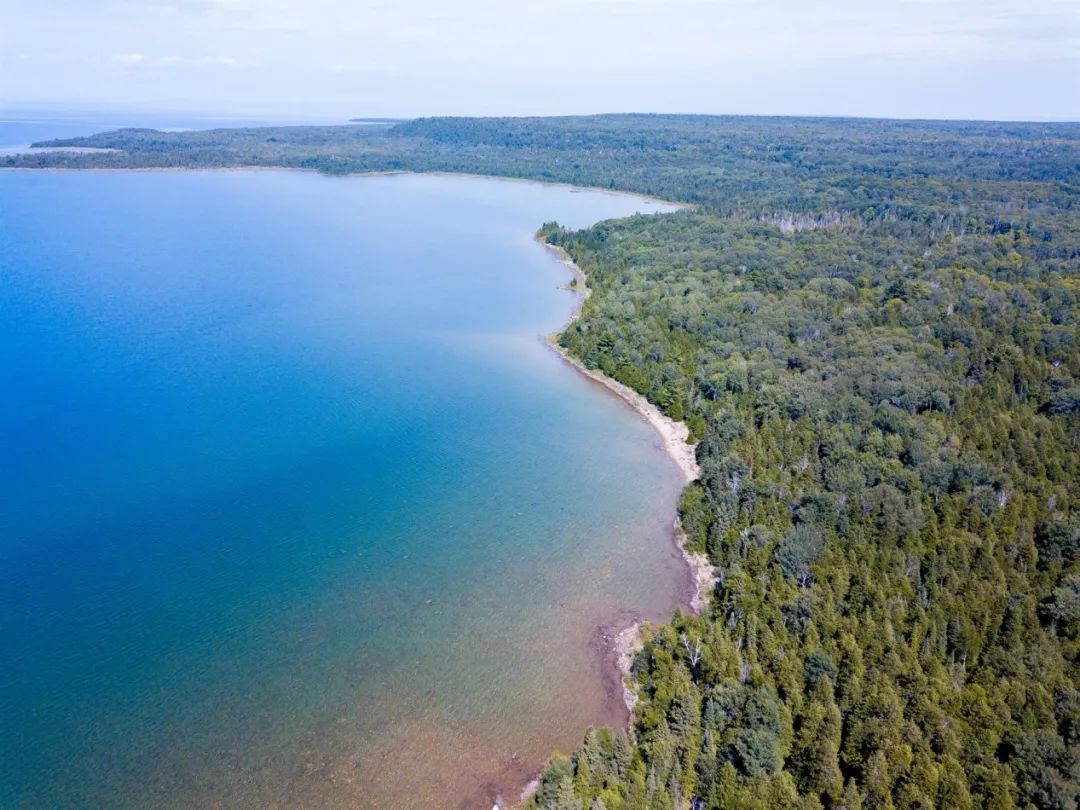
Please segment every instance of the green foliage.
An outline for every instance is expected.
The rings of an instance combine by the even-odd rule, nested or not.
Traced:
[[[831,658],[820,650],[814,650],[806,657],[804,665],[804,678],[807,691],[812,691],[826,678],[831,682],[835,681],[838,671]]]
[[[680,516],[692,547],[706,549],[721,573],[721,585],[704,619],[681,618],[650,640],[637,663],[642,699],[635,720],[635,759],[668,804],[652,799],[641,806],[878,808],[1075,807],[1080,796],[1077,678],[1080,674],[1080,426],[1075,405],[1080,366],[1080,215],[1067,167],[1036,182],[950,174],[975,159],[961,138],[947,160],[911,152],[887,197],[906,201],[887,216],[849,208],[785,218],[730,210],[724,207],[608,222],[580,232],[554,231],[547,237],[573,255],[595,292],[562,341],[571,352],[604,370],[635,369],[636,387],[660,405],[677,400],[702,429],[697,453],[703,476],[682,497]],[[812,209],[838,178],[810,173],[810,188],[791,209]],[[702,663],[695,669],[678,643],[689,624],[703,643]],[[767,212],[779,188],[766,184],[756,202]],[[858,175],[835,153],[825,163]],[[697,723],[681,715],[692,705],[701,706]]]
[[[799,585],[805,587],[811,579],[810,565],[818,558],[824,547],[824,539],[820,531],[804,524],[798,524],[779,542],[776,552],[776,560],[785,575],[797,581]]]

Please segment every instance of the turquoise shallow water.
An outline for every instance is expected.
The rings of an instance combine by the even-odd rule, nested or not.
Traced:
[[[680,480],[646,423],[567,367],[538,340],[564,322],[573,305],[563,269],[530,236],[547,219],[578,226],[655,207],[627,197],[528,184],[445,177],[332,178],[287,172],[139,173],[7,173],[0,173],[0,441],[4,459],[0,523],[0,795],[1,806],[388,806],[408,794],[418,807],[488,806],[494,790],[517,786],[555,746],[570,747],[586,725],[621,716],[596,650],[596,627],[635,615],[664,619],[681,596],[687,574],[668,539]]]

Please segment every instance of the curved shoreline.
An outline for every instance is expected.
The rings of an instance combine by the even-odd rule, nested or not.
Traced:
[[[567,364],[623,401],[651,426],[659,436],[663,448],[681,472],[687,486],[697,480],[701,473],[695,454],[696,444],[689,443],[689,429],[685,423],[670,418],[638,392],[598,370],[589,369],[560,346],[554,334],[545,341]],[[687,606],[698,615],[706,608],[718,580],[716,570],[706,555],[687,549],[687,539],[677,514],[673,522],[673,532],[676,543],[691,573],[692,592]],[[630,666],[642,643],[640,637],[641,623],[634,623],[615,635],[614,650],[624,679],[624,700],[632,715],[637,695],[625,682],[630,676]],[[537,235],[537,241],[571,272],[577,284],[568,288],[578,294],[578,303],[563,331],[576,321],[592,291],[582,270],[561,246],[552,245]]]
[[[696,444],[689,444],[689,430],[685,423],[671,419],[639,393],[597,370],[589,369],[559,345],[557,332],[543,340],[562,360],[585,377],[620,399],[651,426],[660,438],[662,447],[678,468],[684,479],[684,487],[701,477],[695,454]],[[604,657],[607,666],[613,666],[622,691],[622,699],[627,711],[627,724],[631,733],[634,711],[639,698],[631,669],[635,658],[645,645],[644,622],[637,619],[617,630],[604,626],[598,627],[598,634],[608,645]],[[718,580],[716,569],[704,554],[687,549],[687,539],[677,514],[672,523],[673,538],[689,570],[691,591],[686,604],[693,613],[699,614],[707,607]],[[551,244],[537,234],[536,239],[556,260],[570,271],[576,284],[563,287],[579,296],[577,305],[561,331],[565,330],[576,321],[592,291],[583,272],[564,248]],[[522,804],[530,798],[539,787],[540,773],[523,788],[514,806]],[[504,806],[497,802],[491,810],[497,810]]]
[[[664,199],[640,192],[596,186],[578,185],[564,181],[496,174],[485,174],[439,170],[394,169],[333,173],[313,168],[267,164],[215,166],[33,166],[0,166],[0,172],[82,172],[87,173],[138,172],[229,172],[252,171],[260,172],[275,171],[308,173],[337,179],[397,176],[412,176],[461,177],[492,181],[532,184],[568,189],[575,192],[588,192],[639,199],[649,204],[666,206],[679,210],[692,210],[696,208],[695,204]],[[0,150],[0,158],[29,154],[40,154],[44,151],[12,153],[8,156]],[[124,150],[105,148],[95,148],[95,153],[106,152],[121,152]],[[49,150],[70,152],[77,147],[59,147]]]
[[[654,429],[660,438],[663,448],[681,472],[687,486],[697,480],[701,473],[695,454],[696,444],[689,444],[689,429],[685,423],[670,418],[638,392],[598,370],[589,369],[558,344],[556,334],[546,340],[547,345],[567,363],[587,378],[600,385],[627,404]],[[707,604],[717,581],[716,571],[705,554],[691,551],[686,547],[687,539],[677,514],[672,525],[676,542],[691,572],[695,589],[687,605],[695,613],[701,613]],[[552,253],[556,259],[572,273],[577,285],[567,288],[578,294],[578,303],[563,331],[576,321],[592,292],[584,273],[563,247],[548,243],[537,235],[537,241]]]
[[[548,345],[580,373],[622,400],[650,425],[660,438],[662,447],[677,466],[686,484],[696,480],[700,473],[694,454],[694,446],[687,443],[689,431],[685,424],[671,419],[637,392],[598,371],[588,369],[549,339]],[[630,670],[634,657],[643,645],[640,620],[629,621],[625,614],[621,619],[625,626],[612,625],[604,637],[604,668],[613,674],[611,680],[621,692],[622,702],[627,710],[627,724],[632,720],[637,697]],[[672,526],[672,536],[689,568],[690,577],[685,600],[691,610],[700,613],[715,585],[715,574],[704,555],[693,554],[686,549],[684,536],[676,516]],[[466,177],[482,180],[558,186],[634,198],[675,208],[690,207],[630,192],[591,188],[535,179],[447,172],[418,172],[397,171],[349,174],[341,178],[399,175]],[[335,176],[312,170],[273,166],[241,166],[213,168],[160,167],[130,168],[53,168],[3,167],[16,172],[184,172],[189,171],[230,172],[305,171],[329,177]],[[576,307],[561,329],[565,330],[578,318],[585,302],[592,291],[583,272],[562,248],[538,240],[578,279]]]

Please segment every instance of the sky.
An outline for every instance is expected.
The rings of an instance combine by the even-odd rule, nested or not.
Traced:
[[[0,0],[0,107],[81,106],[307,118],[368,116],[576,114],[623,111],[1080,121],[1080,0],[134,0]]]

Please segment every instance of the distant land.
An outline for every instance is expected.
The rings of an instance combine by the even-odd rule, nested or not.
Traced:
[[[553,758],[526,802],[529,807],[601,810],[640,808],[1072,808],[1080,794],[1080,124],[648,115],[606,115],[558,118],[430,118],[356,126],[255,128],[171,133],[132,129],[36,145],[117,150],[18,154],[0,160],[12,168],[205,168],[277,166],[336,174],[401,171],[474,173],[630,191],[693,205],[676,213],[607,221],[579,231],[548,222],[540,234],[574,260],[593,293],[558,342],[577,361],[633,389],[688,429],[702,475],[683,492],[678,516],[691,549],[708,555],[719,576],[704,612],[644,630],[629,681],[638,698],[630,729],[590,730],[577,750]]]

